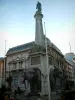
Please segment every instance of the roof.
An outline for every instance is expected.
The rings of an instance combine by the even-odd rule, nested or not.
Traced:
[[[65,57],[66,61],[67,59],[73,66],[73,60],[75,56],[75,54],[73,53],[66,53],[64,57]]]
[[[59,48],[54,44],[52,42],[52,47],[61,54],[63,55],[63,54]]]
[[[62,55],[63,55],[63,54],[59,48],[54,44],[50,41],[50,39],[46,37],[47,41],[47,44],[51,47],[53,48]],[[44,34],[44,38],[45,40],[45,36]]]
[[[9,49],[6,55],[8,55],[18,52],[25,50],[31,49],[34,45],[36,43],[33,41],[31,42],[17,46],[14,47]],[[47,42],[49,46],[53,48],[58,52],[63,55],[62,52],[57,48],[59,47],[56,47],[47,37]]]
[[[73,57],[73,60],[75,60],[75,54]]]
[[[47,42],[49,46],[53,48],[61,54],[63,55],[63,54],[59,48],[54,44],[47,38]]]
[[[67,62],[72,66],[73,66],[72,62],[66,59],[65,58],[66,62]]]
[[[32,42],[31,42],[17,46],[9,49],[6,55],[7,55],[18,52],[32,48],[35,43],[34,41]]]
[[[68,52],[70,53],[66,53],[65,55],[74,55],[74,53],[72,52]]]

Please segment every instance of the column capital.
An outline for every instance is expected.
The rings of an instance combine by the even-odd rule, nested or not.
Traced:
[[[43,16],[42,12],[36,11],[35,16],[34,14],[34,18],[38,19],[42,19],[43,17]]]

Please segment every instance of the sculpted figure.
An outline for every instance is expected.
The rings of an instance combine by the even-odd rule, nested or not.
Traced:
[[[41,11],[41,4],[38,0],[36,7],[36,8],[40,13]]]

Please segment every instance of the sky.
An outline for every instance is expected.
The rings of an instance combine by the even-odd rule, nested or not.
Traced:
[[[36,11],[36,8],[37,0],[0,0],[0,57],[3,57],[5,54],[5,39],[6,41],[6,52],[11,48],[15,46],[30,42],[35,40],[35,22],[34,15]],[[41,2],[42,6],[42,12],[44,16],[42,20],[43,20],[43,24],[45,21],[46,30],[46,34],[49,39],[60,49],[63,54],[70,52],[70,48],[69,43],[70,41],[71,48],[71,52],[74,52],[75,54],[75,44],[74,46],[75,38],[75,0],[38,0]]]

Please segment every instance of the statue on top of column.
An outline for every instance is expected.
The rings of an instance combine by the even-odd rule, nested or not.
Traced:
[[[39,11],[37,12],[41,12],[41,4],[38,0],[36,7],[36,9]]]

